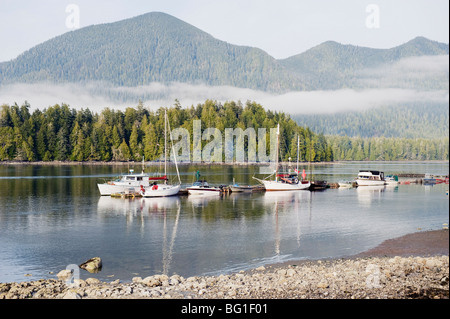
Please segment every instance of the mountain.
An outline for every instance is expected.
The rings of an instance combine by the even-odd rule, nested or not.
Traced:
[[[217,39],[193,26],[165,13],[153,12],[133,18],[113,23],[91,26],[66,33],[30,49],[11,62],[2,64],[0,71],[3,83],[20,82],[32,83],[41,81],[74,82],[104,81],[119,86],[138,86],[156,82],[167,83],[172,82],[201,83],[211,85],[226,85],[273,91],[302,89],[297,83],[274,58],[258,48],[232,45]]]
[[[334,135],[365,138],[379,137],[396,138],[404,138],[415,139],[419,138],[434,139],[449,137],[449,112],[448,103],[439,103],[430,101],[427,103],[413,102],[406,104],[380,107],[359,112],[341,112],[330,114],[312,114],[292,115],[292,118],[301,126],[309,127],[312,131],[326,135]]]
[[[358,88],[370,86],[370,80],[364,74],[365,70],[391,65],[406,57],[437,55],[449,55],[449,45],[419,37],[392,49],[375,49],[341,44],[330,41],[321,44],[305,52],[286,59],[277,60],[259,48],[233,45],[220,40],[191,25],[165,13],[153,12],[132,18],[112,23],[91,26],[69,32],[45,42],[30,49],[11,61],[0,64],[0,84],[50,82],[83,84],[93,82],[102,82],[118,86],[136,87],[156,82],[167,84],[173,82],[218,86],[223,85],[242,88],[247,88],[274,93],[283,93],[291,91],[336,89],[352,87]],[[428,87],[448,88],[448,71],[443,76],[426,80]],[[403,85],[403,79],[397,79],[394,85]],[[378,82],[390,83],[383,80]]]
[[[303,80],[313,87],[323,89],[337,89],[345,87],[352,87],[359,85],[355,81],[362,70],[373,69],[383,66],[388,66],[405,58],[425,56],[445,55],[449,55],[449,45],[430,40],[423,37],[416,37],[416,38],[402,45],[389,49],[376,49],[351,45],[345,45],[332,41],[328,41],[317,46],[305,52],[279,61],[283,66],[300,76],[304,76]]]

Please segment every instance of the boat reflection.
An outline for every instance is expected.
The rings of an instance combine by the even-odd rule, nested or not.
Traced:
[[[264,193],[263,199],[268,213],[273,211],[275,222],[275,239],[274,246],[275,254],[278,258],[281,254],[280,246],[282,238],[282,231],[279,229],[283,227],[283,225],[280,221],[280,216],[289,216],[293,212],[295,212],[296,232],[297,247],[300,248],[301,244],[301,214],[307,209],[311,215],[311,200],[312,196],[311,192],[297,191],[279,191],[275,192],[268,192]],[[287,226],[291,226],[293,222],[289,222]]]
[[[130,225],[130,229],[136,230],[132,225],[140,224],[140,228],[139,232],[143,234],[149,234],[155,231],[155,226],[162,231],[162,237],[160,239],[162,254],[162,274],[169,275],[178,228],[180,218],[181,208],[180,198],[176,196],[175,197],[145,198],[127,199],[108,197],[103,196],[99,199],[97,212],[106,217],[121,216],[125,216],[127,220],[127,226]],[[155,212],[158,218],[144,218],[154,216]],[[145,229],[147,224],[147,232]]]
[[[382,194],[385,190],[385,186],[384,185],[381,185],[377,186],[369,186],[357,187],[356,189],[358,201],[362,206],[366,207],[370,207],[374,201],[374,200],[378,200],[382,198]]]
[[[106,216],[111,215],[137,216],[143,213],[163,212],[168,209],[173,209],[180,205],[180,199],[176,196],[172,197],[150,198],[144,198],[128,199],[116,198],[105,196],[99,198],[97,209],[98,213]]]

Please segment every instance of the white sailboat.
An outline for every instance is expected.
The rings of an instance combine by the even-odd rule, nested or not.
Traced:
[[[297,168],[295,173],[290,173],[284,174],[278,172],[279,132],[279,125],[278,123],[277,132],[277,146],[276,151],[275,176],[275,180],[270,180],[266,179],[262,180],[255,177],[252,177],[257,180],[264,185],[266,191],[286,191],[301,190],[305,190],[309,189],[311,185],[310,181],[304,180],[304,173],[301,179],[298,178],[299,144],[299,138],[298,136],[297,155]],[[269,177],[273,175],[272,173]]]
[[[150,184],[148,186],[140,185],[140,194],[144,197],[163,197],[177,195],[181,188],[181,182],[177,164],[176,155],[173,151],[179,184],[175,185],[168,184],[167,171],[167,124],[169,127],[169,133],[170,131],[170,125],[168,122],[167,113],[165,110],[165,147],[164,151],[165,155],[164,176],[162,177],[150,177],[149,180]],[[173,149],[173,143],[172,145],[172,151]]]

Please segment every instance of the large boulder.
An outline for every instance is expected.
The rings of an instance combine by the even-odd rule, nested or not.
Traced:
[[[79,267],[86,270],[91,273],[95,273],[101,270],[102,266],[102,261],[100,257],[94,257],[79,265]]]

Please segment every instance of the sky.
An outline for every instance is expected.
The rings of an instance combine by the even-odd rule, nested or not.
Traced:
[[[48,0],[0,0],[0,43],[4,44],[0,52],[0,62],[7,61],[15,58],[20,54],[38,44],[69,31],[95,24],[115,22],[153,11],[165,12],[193,25],[219,39],[233,44],[258,47],[278,59],[284,58],[301,53],[323,42],[331,40],[346,44],[350,44],[375,48],[390,48],[406,42],[417,36],[424,36],[432,40],[449,43],[449,0],[225,0]],[[72,19],[78,11],[77,20]]]

